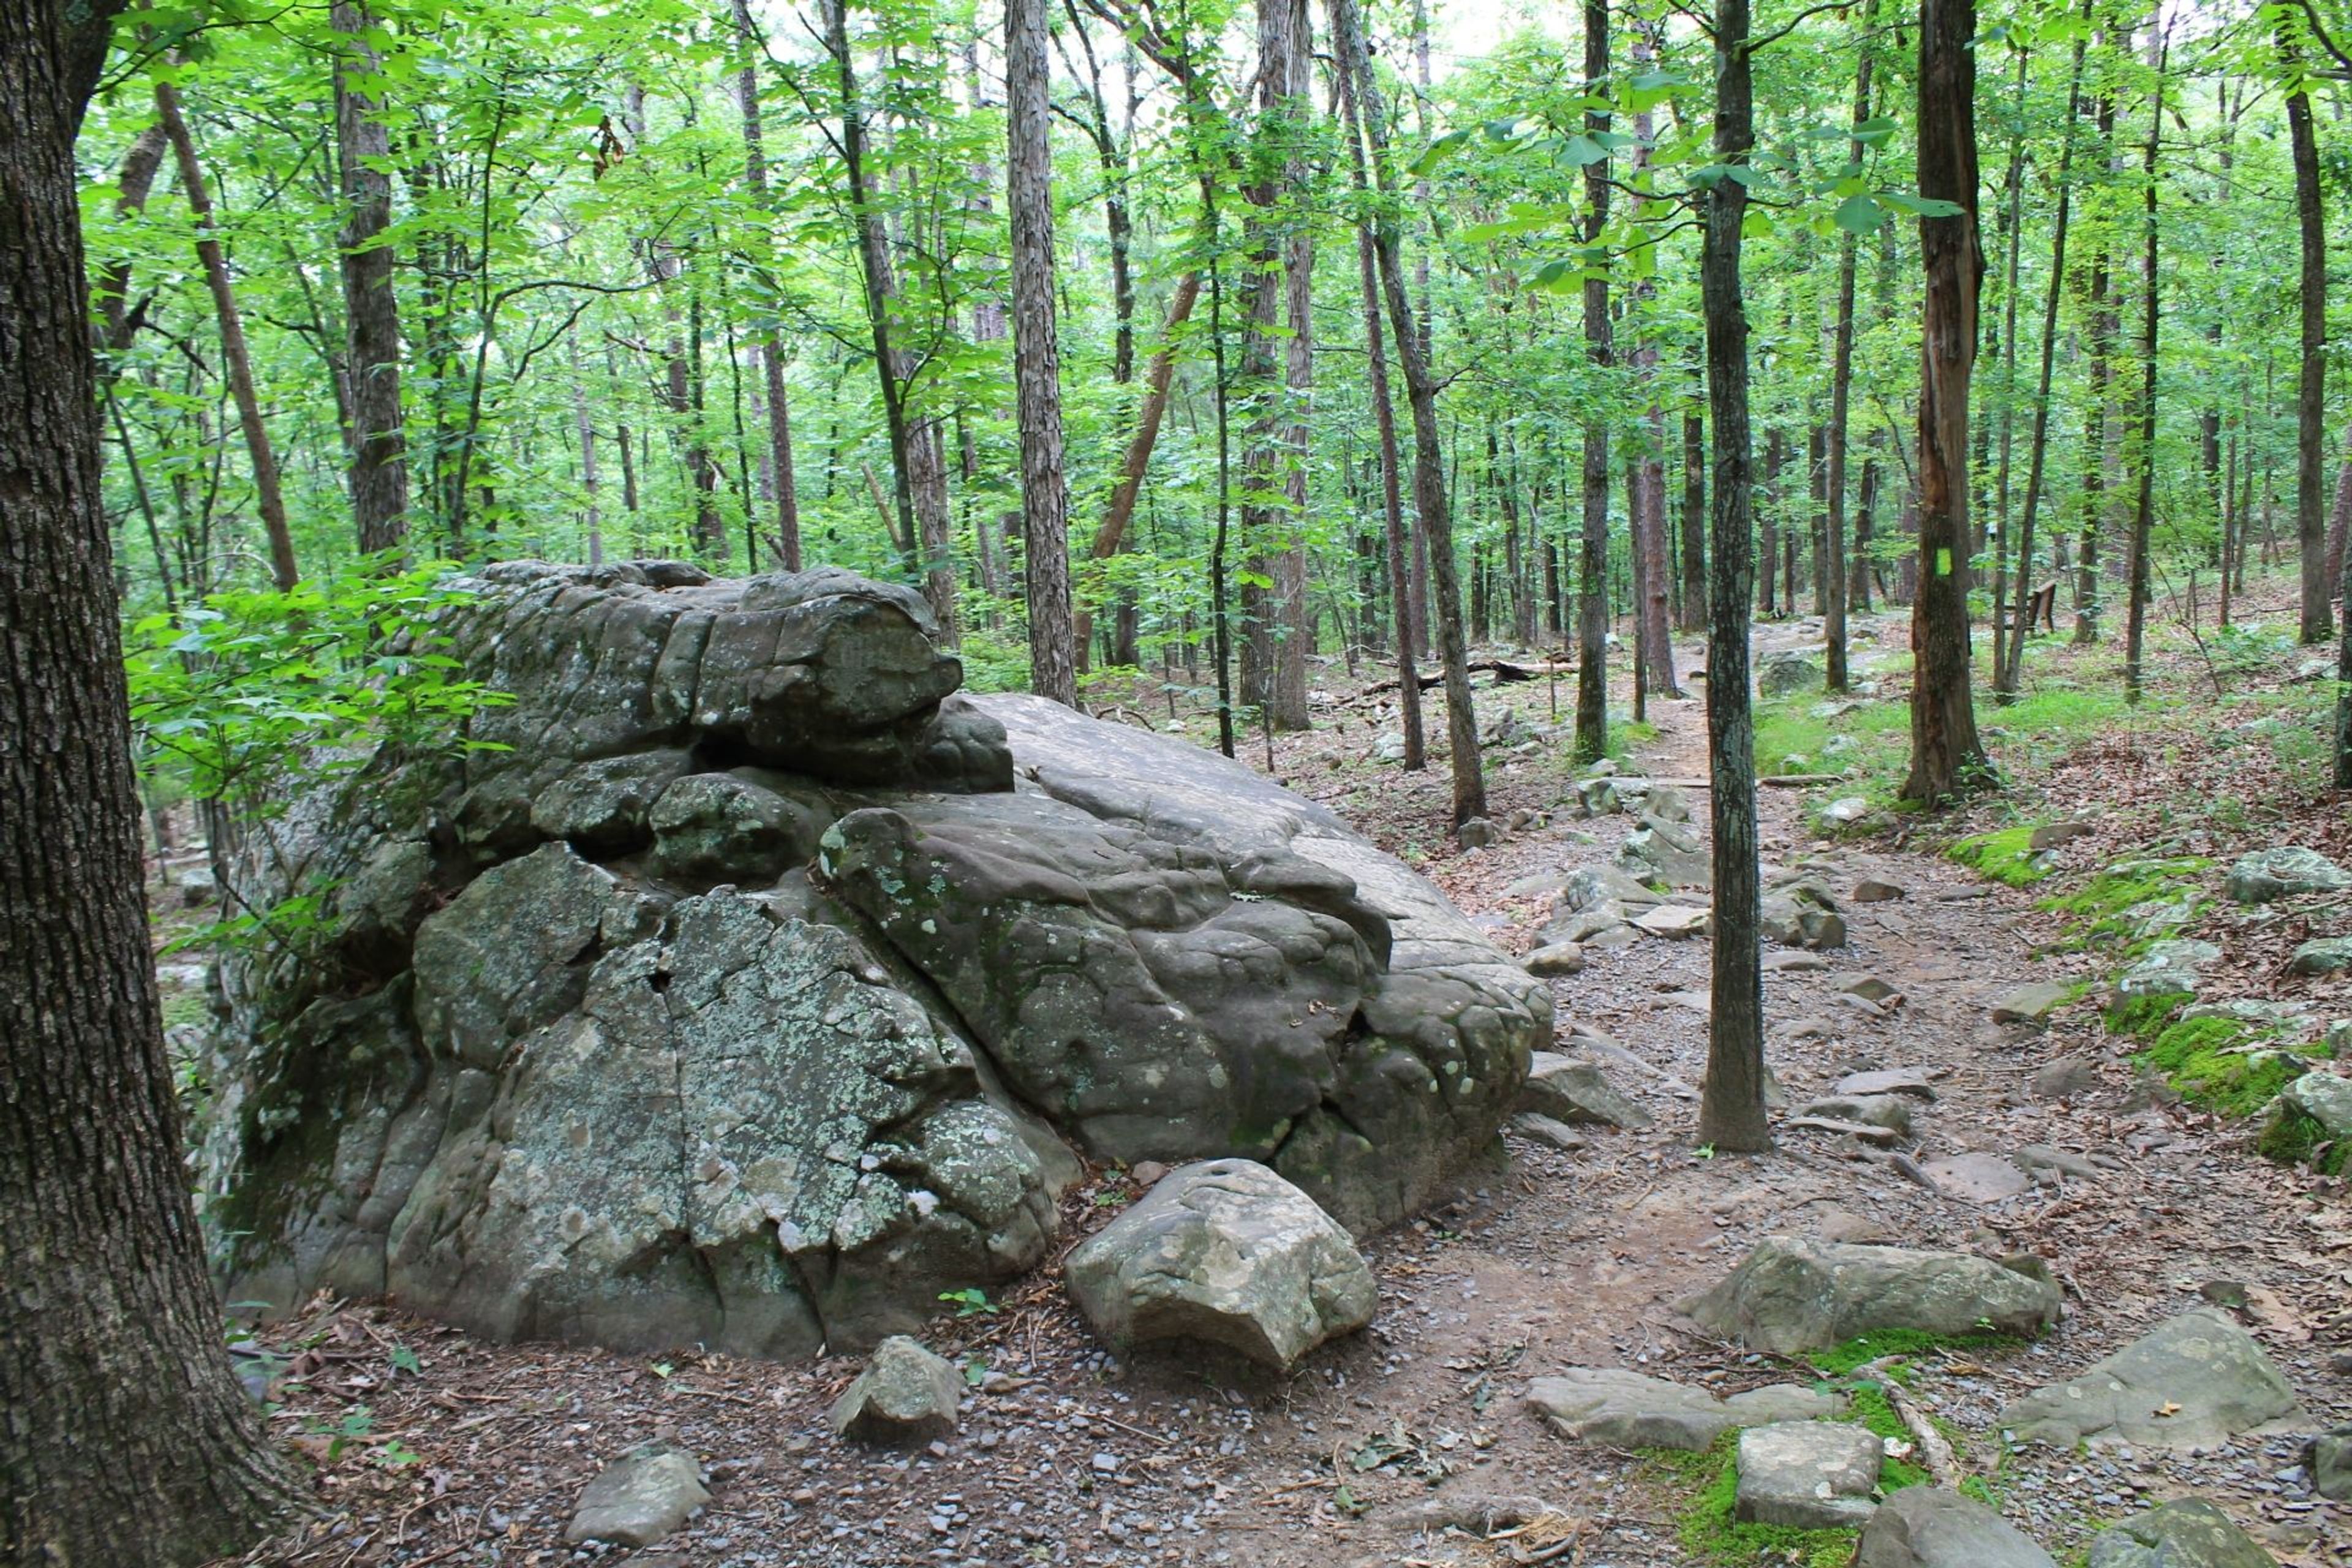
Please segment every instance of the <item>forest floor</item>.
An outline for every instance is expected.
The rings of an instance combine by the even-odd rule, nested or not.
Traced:
[[[1816,870],[1840,896],[1849,939],[1824,968],[1768,971],[1769,1057],[1791,1103],[1860,1068],[1908,1068],[1936,1085],[1908,1152],[1916,1159],[2050,1145],[2095,1170],[1989,1204],[1925,1186],[1847,1137],[1780,1128],[1772,1153],[1736,1158],[1695,1147],[1707,943],[1645,937],[1554,982],[1560,1029],[1605,1033],[1614,1082],[1656,1119],[1638,1132],[1593,1128],[1573,1152],[1509,1138],[1509,1158],[1435,1212],[1366,1244],[1382,1294],[1376,1321],[1284,1380],[1205,1353],[1113,1360],[1085,1330],[1049,1266],[1003,1300],[935,1323],[929,1341],[979,1379],[956,1436],[912,1456],[853,1448],[829,1435],[825,1409],[858,1368],[848,1357],[785,1366],[684,1353],[657,1361],[546,1345],[492,1345],[388,1309],[324,1302],[269,1336],[296,1380],[272,1426],[310,1458],[321,1515],[244,1561],[331,1564],[617,1563],[837,1568],[932,1564],[1246,1564],[1272,1568],[1552,1563],[1635,1565],[1845,1562],[1817,1543],[1761,1552],[1707,1511],[1707,1464],[1573,1445],[1522,1405],[1528,1379],[1571,1366],[1624,1366],[1727,1392],[1793,1373],[1697,1331],[1675,1310],[1769,1235],[1880,1238],[1916,1247],[2039,1253],[2067,1289],[2065,1322],[2038,1343],[1919,1352],[1913,1395],[1958,1436],[1958,1460],[2018,1525],[2067,1562],[2101,1524],[2176,1494],[2216,1500],[2288,1564],[2352,1563],[2352,1512],[2309,1491],[2297,1436],[2249,1436],[2207,1453],[2009,1451],[1992,1427],[1998,1405],[2109,1353],[2221,1283],[2321,1426],[2352,1417],[2352,1215],[2343,1182],[2264,1163],[2247,1124],[2182,1104],[2140,1079],[2091,998],[2063,1008],[2044,1030],[1990,1023],[1989,1000],[2025,980],[2107,981],[2116,961],[2042,905],[2114,862],[2158,854],[2227,859],[2273,842],[2352,855],[2352,821],[2316,782],[2322,683],[2295,679],[2310,654],[2264,634],[2160,637],[2150,705],[2128,714],[2108,696],[2113,650],[2035,644],[2027,703],[1989,717],[2008,789],[1950,820],[1874,814],[1861,833],[1829,837],[1817,808],[1847,795],[1884,803],[1902,761],[1907,619],[1858,620],[1855,662],[1876,695],[1824,719],[1817,693],[1765,710],[1759,755],[1856,773],[1821,792],[1763,791],[1764,857]],[[1275,742],[1276,769],[1432,877],[1502,946],[1523,953],[1550,914],[1544,878],[1609,858],[1633,819],[1574,816],[1568,742],[1545,680],[1481,693],[1481,720],[1512,733],[1488,754],[1496,846],[1463,853],[1446,838],[1444,763],[1412,775],[1372,758],[1392,700],[1330,668],[1316,730]],[[579,1490],[602,1462],[657,1436],[700,1456],[714,1500],[682,1534],[635,1555],[562,1543]],[[2352,985],[2285,978],[2280,962],[2304,925],[2230,913],[2217,900],[2194,931],[2223,947],[2206,994],[2308,1001],[2312,1019],[2352,1016]],[[2089,825],[2044,882],[2021,889],[1982,879],[1942,852],[1959,835],[2065,817]],[[1706,776],[1704,703],[1662,699],[1620,755],[1625,769],[1692,783]],[[1117,1170],[1095,1172],[1065,1205],[1072,1242],[1135,1194]],[[2079,1058],[2092,1086],[2061,1100],[2033,1096],[2039,1068]],[[1836,992],[1853,971],[1879,975],[1901,996],[1888,1008],[1854,1007]],[[1818,630],[1798,621],[1759,628],[1759,648],[1801,646]],[[1902,889],[1894,901],[1846,902],[1863,878]],[[2352,930],[2339,905],[2322,929]]]

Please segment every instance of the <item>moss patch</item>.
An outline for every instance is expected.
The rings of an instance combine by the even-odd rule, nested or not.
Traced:
[[[2274,1048],[2271,1030],[2231,1018],[2210,1016],[2179,1021],[2163,1027],[2136,1060],[2165,1076],[2188,1101],[2228,1117],[2242,1118],[2259,1112],[2308,1068],[2305,1060],[2294,1051]]]
[[[1853,1559],[1856,1532],[1852,1530],[1809,1530],[1738,1521],[1735,1517],[1738,1431],[1728,1432],[1703,1455],[1652,1450],[1648,1456],[1663,1479],[1698,1489],[1676,1516],[1676,1542],[1696,1560],[1729,1568],[1748,1568],[1762,1563],[1791,1564],[1793,1568],[1846,1568]]]
[[[1972,868],[1988,879],[2012,887],[2026,887],[2052,876],[2053,869],[2030,845],[2036,826],[2029,825],[1972,836],[1955,842],[1947,852],[1949,858]]]
[[[2108,1034],[2126,1038],[2152,1040],[2165,1031],[2178,1011],[2194,998],[2189,993],[2171,993],[2134,998],[2117,1002],[2106,1011],[2105,1021]]]
[[[2197,891],[2198,878],[2211,866],[2210,860],[2194,856],[2121,862],[2098,871],[2074,891],[2043,900],[2042,909],[2066,917],[2070,947],[2110,949],[2119,943],[2132,944],[2129,956],[2147,940],[2130,911],[2143,905],[2176,900]]]
[[[2321,1174],[2341,1175],[2352,1163],[2352,1139],[2337,1139],[2331,1142],[2326,1125],[2299,1108],[2289,1104],[2280,1104],[2273,1118],[2257,1140],[2257,1151],[2271,1161],[2290,1165],[2308,1165]]]
[[[1807,1357],[1811,1365],[1826,1378],[1848,1377],[1865,1364],[1893,1356],[1916,1357],[1945,1349],[1960,1349],[1986,1354],[2018,1349],[2023,1342],[2012,1336],[1989,1332],[1975,1332],[1955,1336],[1909,1329],[1895,1328],[1874,1331]],[[1907,1373],[1901,1368],[1889,1374],[1908,1383]]]

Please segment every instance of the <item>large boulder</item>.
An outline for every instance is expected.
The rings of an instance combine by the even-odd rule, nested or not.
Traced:
[[[1898,1328],[1956,1336],[1988,1330],[2031,1336],[2057,1322],[2061,1310],[2061,1292],[2035,1259],[1998,1262],[1973,1255],[1773,1237],[1759,1244],[1726,1279],[1685,1306],[1694,1321],[1754,1349],[1784,1355],[1832,1346],[1874,1330]]]
[[[1552,1016],[1549,990],[1497,951],[1425,882],[1310,803],[1197,748],[1032,698],[958,696],[961,669],[919,595],[833,571],[719,583],[674,562],[487,568],[442,628],[465,674],[511,695],[454,735],[337,773],[257,832],[247,896],[317,895],[318,918],[298,944],[233,953],[219,976],[228,1012],[205,1064],[215,1090],[198,1136],[205,1214],[229,1298],[289,1307],[317,1289],[390,1297],[484,1334],[782,1356],[866,1347],[920,1325],[943,1290],[1000,1284],[1047,1256],[1076,1161],[1262,1160],[1347,1226],[1369,1230],[1412,1215],[1493,1143]]]
[[[1350,1238],[1308,1196],[1263,1164],[1231,1159],[1189,1164],[1162,1178],[1146,1196],[1072,1252],[1065,1264],[1068,1288],[1089,1323],[1116,1345],[1173,1338],[1224,1345],[1263,1364],[1286,1372],[1318,1344],[1369,1323],[1377,1303],[1376,1281]]]
[[[1861,1533],[1853,1568],[2056,1568],[2052,1556],[1984,1504],[1958,1491],[1929,1487],[1912,1487],[1898,1490],[1873,1513]]]
[[[2086,1443],[2180,1448],[2209,1447],[2289,1415],[2296,1408],[2294,1390],[2252,1335],[2220,1310],[2201,1306],[2178,1315],[2138,1341],[2061,1384],[2037,1390],[2002,1407],[1998,1423],[2017,1443],[2038,1442],[2066,1449]]]

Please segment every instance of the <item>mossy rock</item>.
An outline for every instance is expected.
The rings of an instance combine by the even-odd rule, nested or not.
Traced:
[[[1976,870],[1979,875],[2011,887],[2026,887],[2045,879],[2054,871],[2054,860],[2045,852],[2033,848],[2032,842],[2036,827],[2024,826],[1969,837],[1954,843],[1948,851],[1949,858]]]

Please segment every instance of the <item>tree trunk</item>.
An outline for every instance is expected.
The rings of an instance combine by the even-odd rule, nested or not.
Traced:
[[[1076,707],[1074,640],[1066,532],[1067,493],[1065,471],[1054,273],[1048,47],[1045,0],[1009,0],[1006,8],[1008,128],[1008,201],[1011,223],[1013,321],[1032,689],[1040,695]]]
[[[758,335],[753,349],[761,363],[769,437],[769,465],[772,477],[777,520],[776,555],[784,571],[799,572],[803,562],[782,334],[772,325]],[[747,0],[732,0],[731,13],[736,46],[742,58],[736,82],[746,156],[746,181],[762,215],[771,210],[756,59],[761,39]],[[754,264],[763,281],[771,281],[764,257]],[[755,557],[747,550],[747,564],[757,566]]]
[[[275,586],[282,592],[294,588],[299,576],[284,504],[277,458],[260,411],[246,338],[203,172],[174,89],[169,82],[158,81],[152,89],[161,121],[173,151],[184,192],[195,220],[198,255],[215,306],[225,369],[238,412],[256,494],[256,505],[263,522]]]
[[[2022,242],[2021,189],[2025,153],[2026,98],[2029,80],[2029,53],[2018,47],[2009,163],[2004,180],[2002,217],[2007,230],[2000,353],[2001,385],[1992,537],[1992,674],[1996,691],[2001,689],[2008,631],[2010,587],[2008,569],[2016,407],[2017,328]],[[2030,563],[2020,557],[2016,594],[2021,604],[2025,600]]]
[[[2085,469],[2081,490],[2081,517],[2074,595],[2075,623],[2073,640],[2079,645],[2095,642],[2099,635],[2101,537],[2105,520],[2106,415],[2114,344],[2118,324],[2113,304],[2108,245],[2095,226],[2096,246],[2092,259],[2088,291],[2087,402],[2084,417]],[[2112,92],[2103,90],[2097,101],[2095,121],[2100,146],[2112,161],[2115,110]]]
[[[1683,476],[1681,630],[1693,633],[1706,629],[1709,622],[1707,561],[1706,533],[1707,523],[1706,489],[1706,432],[1703,415],[1689,411],[1683,419]]]
[[[2326,246],[2312,106],[2307,90],[2298,90],[2286,98],[2300,244],[2300,366],[2296,395],[2297,440],[2296,535],[2300,555],[2299,640],[2307,646],[2325,643],[2332,628],[2330,600],[2332,585],[2326,572],[2324,510]],[[2282,52],[2290,69],[2296,68],[2295,53],[2283,43]]]
[[[1702,1089],[1698,1132],[1701,1142],[1725,1152],[1764,1152],[1772,1145],[1766,1115],[1754,731],[1749,678],[1749,602],[1753,591],[1748,326],[1743,296],[1740,253],[1747,190],[1736,178],[1717,178],[1703,192],[1702,290],[1715,476],[1707,677],[1713,931],[1707,1064]],[[1749,0],[1719,0],[1714,14],[1717,79],[1713,153],[1718,164],[1746,164],[1754,142]]]
[[[1179,279],[1161,330],[1162,345],[1147,366],[1145,395],[1105,518],[1097,531],[1088,552],[1090,561],[1099,563],[1124,549],[1126,535],[1166,410],[1175,363],[1178,331],[1188,319],[1200,293],[1200,273],[1189,271]],[[1076,611],[1074,641],[1080,670],[1086,668],[1092,630],[1092,611],[1082,607]]]
[[[1979,185],[1973,108],[1975,72],[1976,0],[1924,0],[1919,30],[1918,170],[1922,197],[1959,206],[1958,216],[1921,217],[1919,226],[1927,285],[1923,325],[1919,446],[1918,580],[1913,608],[1912,756],[1901,798],[1935,807],[1979,784],[1986,765],[1973,715],[1968,612],[1969,384],[1977,348],[1979,294],[1984,266],[1978,236]]]
[[[1757,605],[1759,615],[1772,616],[1780,605],[1775,585],[1780,556],[1780,513],[1783,498],[1782,483],[1786,461],[1786,434],[1777,426],[1768,432],[1764,465],[1765,502],[1761,509],[1758,550],[1760,560]]]
[[[1854,316],[1859,237],[1843,230],[1833,334],[1830,421],[1825,438],[1827,549],[1825,595],[1826,688],[1832,694],[1846,691],[1851,683],[1847,623],[1849,578],[1845,529],[1846,471],[1855,324]],[[1853,122],[1858,131],[1870,117],[1874,57],[1870,37],[1875,5],[1866,0],[1858,25]],[[1866,154],[1865,143],[1857,138],[1851,143],[1849,170],[1859,174]]]
[[[393,549],[404,542],[408,499],[399,367],[401,342],[393,276],[396,251],[383,237],[391,224],[390,142],[380,98],[352,85],[352,74],[377,75],[381,66],[364,34],[374,25],[363,4],[337,0],[329,15],[342,48],[333,71],[339,176],[347,210],[341,267],[347,320],[347,361],[353,434],[350,487],[360,550],[365,554]]]
[[[1309,727],[1307,665],[1316,641],[1309,610],[1306,542],[1310,452],[1307,414],[1312,393],[1314,333],[1312,291],[1314,233],[1309,215],[1295,212],[1286,223],[1282,247],[1285,310],[1286,470],[1286,517],[1282,547],[1274,556],[1274,579],[1280,638],[1276,649],[1268,715],[1274,729],[1297,731]],[[1307,0],[1263,0],[1263,4],[1286,5],[1292,13],[1286,62],[1288,77],[1280,121],[1286,150],[1283,176],[1290,205],[1305,203],[1311,190],[1302,149],[1312,130],[1312,41]]]
[[[1630,360],[1645,405],[1641,421],[1647,438],[1630,465],[1629,520],[1632,552],[1640,568],[1641,593],[1636,610],[1642,683],[1647,695],[1681,696],[1675,668],[1671,616],[1672,577],[1668,557],[1664,456],[1666,437],[1658,372],[1660,351],[1654,330],[1640,330]],[[1654,128],[1652,114],[1645,109],[1634,116],[1634,142],[1629,156],[1636,184],[1648,167]],[[1638,74],[1653,68],[1656,52],[1656,25],[1636,20],[1633,59]],[[1633,284],[1631,317],[1646,326],[1656,291],[1654,280],[1644,278]]]
[[[0,210],[8,214],[9,243],[0,247],[0,298],[8,301],[5,375],[0,375],[0,450],[7,453],[9,499],[0,519],[0,1249],[8,1282],[0,1298],[0,1550],[13,1564],[188,1566],[245,1549],[291,1492],[252,1404],[231,1372],[194,1215],[152,955],[110,542],[100,477],[101,438],[73,142],[121,1],[25,0],[0,9]]]
[[[2156,461],[2159,286],[2157,174],[2163,112],[2163,64],[2168,47],[2168,29],[2159,39],[2149,131],[2144,154],[2143,318],[2140,347],[2144,365],[2138,437],[2138,489],[2130,543],[2126,672],[2126,700],[2136,705],[2142,694],[2145,625],[2149,595]],[[2307,459],[2303,466],[2306,482],[2299,508],[2315,519],[2317,511],[2319,464]],[[2311,557],[2323,552],[2315,524],[2305,538],[2305,583],[2307,595],[2313,580]],[[2306,395],[2315,384],[2310,368],[2316,355],[2306,353],[2303,384]],[[2321,615],[2326,616],[2326,589],[2323,581],[2319,588]],[[2311,310],[2305,310],[2305,331],[2310,331]]]
[[[1574,753],[1582,762],[1595,761],[1606,752],[1608,711],[1606,647],[1608,618],[1604,578],[1607,563],[1609,506],[1609,431],[1596,409],[1584,417],[1582,461],[1582,512],[1579,569],[1579,651]],[[1607,279],[1595,268],[1582,284],[1583,327],[1587,356],[1605,377],[1613,356]],[[1584,0],[1584,78],[1589,84],[1604,83],[1609,70],[1609,0]],[[1610,161],[1605,156],[1586,164],[1587,245],[1599,247],[1608,217]],[[1586,135],[1598,142],[1607,135],[1611,116],[1603,110],[1589,109],[1585,118]]]
[[[1414,488],[1416,506],[1427,548],[1432,605],[1444,674],[1453,776],[1452,820],[1455,826],[1485,815],[1486,804],[1444,473],[1436,406],[1437,390],[1408,292],[1393,208],[1396,183],[1389,154],[1385,101],[1371,71],[1356,0],[1330,0],[1333,39],[1339,67],[1353,81],[1378,188],[1384,199],[1375,233],[1375,258],[1406,385],[1414,434]]]

